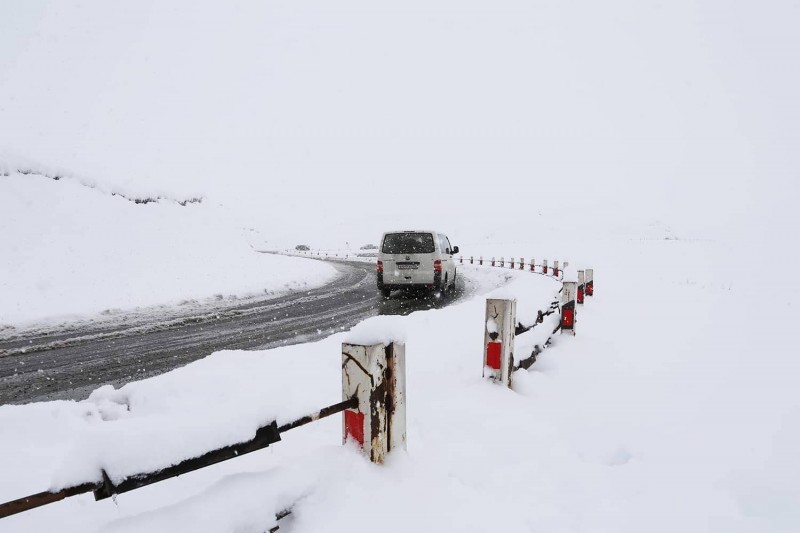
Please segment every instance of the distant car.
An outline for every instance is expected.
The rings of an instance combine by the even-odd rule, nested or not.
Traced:
[[[308,245],[304,245],[300,244],[302,245],[297,245],[295,248],[296,251],[310,251],[310,247]]]
[[[372,244],[367,244],[360,247],[361,250],[374,250],[378,248],[376,245]]]
[[[443,293],[455,287],[457,271],[454,255],[459,252],[458,246],[452,246],[447,236],[439,231],[396,231],[383,233],[377,261],[377,286],[383,297],[388,298],[393,290],[398,289],[420,287]]]

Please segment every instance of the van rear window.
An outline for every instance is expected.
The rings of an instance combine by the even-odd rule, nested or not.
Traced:
[[[432,253],[435,251],[433,235],[429,233],[392,233],[385,236],[382,247],[382,252],[389,254],[405,254]]]

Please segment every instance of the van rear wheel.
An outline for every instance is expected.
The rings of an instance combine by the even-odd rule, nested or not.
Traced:
[[[388,299],[390,297],[391,293],[391,289],[387,288],[381,288],[380,291],[381,295],[384,299]]]

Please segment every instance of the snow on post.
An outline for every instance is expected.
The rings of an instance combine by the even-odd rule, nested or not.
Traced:
[[[533,258],[531,258],[530,265],[530,270],[531,272],[535,272],[535,259]]]
[[[519,269],[522,270],[524,270],[525,265],[525,261],[524,258],[521,258],[520,261]]]
[[[559,273],[559,261],[557,260],[555,260],[553,264],[553,276],[558,277]]]
[[[584,305],[585,280],[585,274],[584,270],[578,270],[577,293],[577,304]]]
[[[507,387],[511,387],[511,376],[513,364],[513,358],[516,318],[516,300],[498,299],[486,299],[486,313],[484,343],[484,357],[483,376],[500,383]]]
[[[570,332],[575,336],[575,303],[577,291],[577,282],[573,281],[567,281],[563,283],[561,314],[561,330],[562,334],[566,331]]]
[[[549,260],[545,259],[543,261],[543,267],[542,272],[543,274],[547,274],[548,272],[548,261]]]
[[[363,454],[375,463],[382,463],[388,453],[395,449],[406,449],[405,364],[405,344],[396,341],[385,344],[361,345],[342,343],[342,391],[343,401],[355,396],[358,400],[358,410],[345,410],[343,414],[343,442],[352,441],[359,446]]]
[[[501,257],[500,260],[500,267],[503,268],[504,266],[505,260],[504,262],[504,257]]]
[[[586,269],[585,274],[586,275],[585,282],[586,286],[585,291],[586,296],[593,296],[593,269]]]

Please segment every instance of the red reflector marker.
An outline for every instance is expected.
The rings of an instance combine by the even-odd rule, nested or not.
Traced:
[[[579,287],[577,293],[577,303],[582,304],[584,303],[584,289],[581,287]]]
[[[350,410],[345,410],[344,412],[345,432],[347,441],[351,438],[358,442],[362,447],[364,444],[364,414],[362,413]]]
[[[501,355],[502,343],[498,342],[489,342],[487,345],[486,366],[487,366],[496,370],[500,370],[501,360]]]
[[[377,265],[376,269],[379,273],[383,272],[383,264],[381,260],[377,261]]]
[[[562,327],[573,327],[574,321],[574,309],[562,309]]]
[[[442,270],[441,260],[435,260],[434,263],[434,271],[439,272],[443,271]]]

